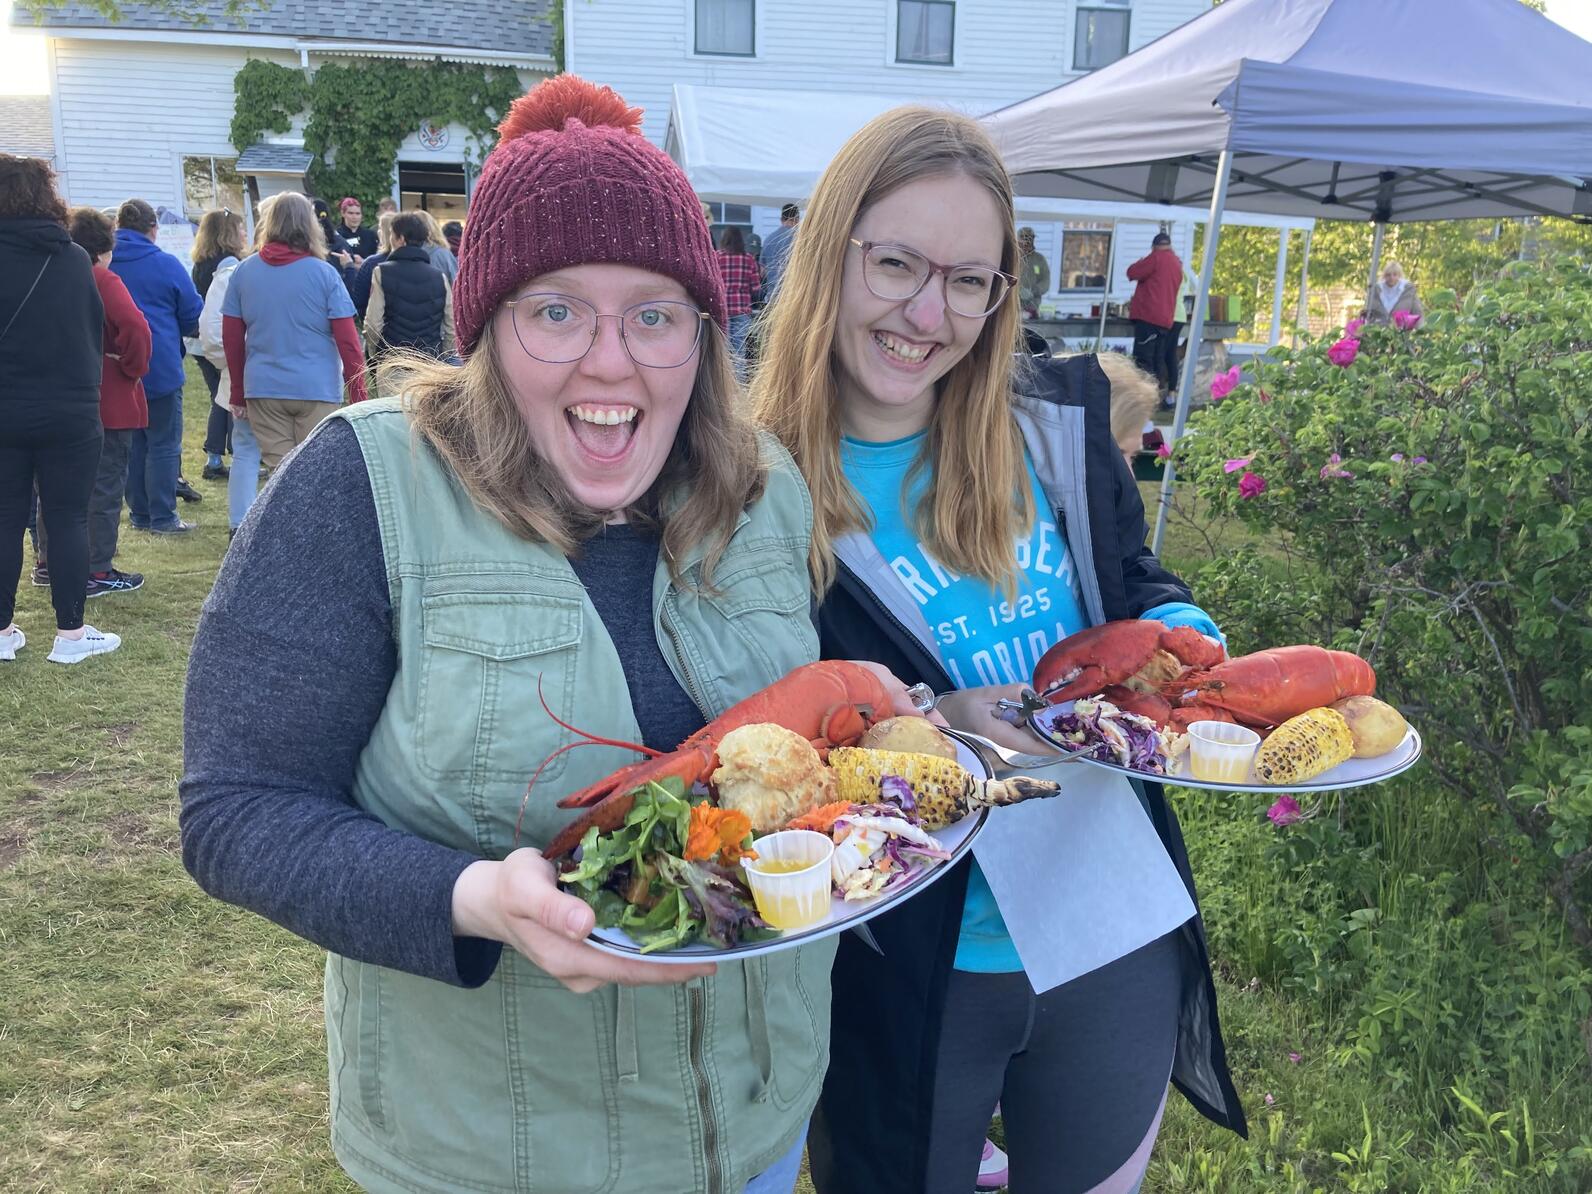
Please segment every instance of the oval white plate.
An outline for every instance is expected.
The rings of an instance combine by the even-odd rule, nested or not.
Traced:
[[[926,889],[971,849],[973,841],[983,826],[989,809],[982,809],[963,820],[931,834],[952,856],[926,868],[905,884],[867,900],[846,901],[834,896],[828,918],[804,929],[783,931],[776,937],[726,948],[698,942],[681,948],[644,954],[624,930],[616,928],[597,928],[587,942],[602,952],[616,956],[666,964],[688,964],[719,960],[740,960],[780,951],[827,938],[868,921]],[[991,778],[991,772],[977,753],[961,740],[956,740],[959,763],[978,778]]]
[[[1341,790],[1383,782],[1408,770],[1420,759],[1423,749],[1421,735],[1410,726],[1403,740],[1390,751],[1372,758],[1352,758],[1306,782],[1274,785],[1256,782],[1236,783],[1199,780],[1188,773],[1189,756],[1186,750],[1175,760],[1165,775],[1133,769],[1079,755],[1077,761],[1134,778],[1184,787],[1223,791],[1271,793],[1276,794]],[[1049,733],[1040,713],[1029,719],[1030,728],[1042,738],[1061,749],[1077,749]],[[1054,707],[1060,712],[1070,708],[1070,701]]]

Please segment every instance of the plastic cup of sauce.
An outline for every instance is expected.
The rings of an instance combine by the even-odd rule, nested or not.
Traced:
[[[834,849],[833,842],[827,835],[807,830],[786,830],[755,839],[752,846],[759,858],[742,860],[758,912],[771,926],[783,930],[804,928],[818,923],[826,918],[831,908],[830,860]]]
[[[1255,731],[1236,724],[1214,721],[1198,721],[1188,727],[1190,750],[1190,772],[1194,778],[1208,782],[1243,783],[1249,779],[1252,763],[1261,740]]]

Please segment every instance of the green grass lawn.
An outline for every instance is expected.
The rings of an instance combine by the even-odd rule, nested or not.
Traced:
[[[121,651],[68,668],[46,663],[52,624],[47,592],[23,580],[17,617],[31,641],[16,663],[0,666],[0,936],[6,978],[0,986],[0,1190],[82,1190],[349,1189],[328,1147],[320,950],[266,922],[204,896],[181,867],[176,820],[184,672],[197,615],[227,544],[225,485],[197,482],[207,500],[182,512],[201,526],[192,536],[163,540],[124,529],[118,566],[147,575],[142,591],[91,601],[88,620],[125,638]],[[1223,1010],[1237,1081],[1251,1114],[1254,1139],[1248,1145],[1206,1124],[1174,1097],[1146,1191],[1472,1190],[1585,1190],[1586,1171],[1571,1165],[1522,1185],[1503,1178],[1504,1164],[1478,1170],[1453,1163],[1463,1125],[1424,1119],[1397,1073],[1347,1065],[1328,1048],[1345,1033],[1329,1005],[1223,965]],[[1587,1126],[1584,1071],[1567,1072],[1551,1058],[1535,1069],[1542,1087],[1520,1091],[1556,1138],[1572,1142]],[[198,478],[206,405],[196,377],[187,393],[186,475]],[[1408,1155],[1431,1157],[1430,1181],[1392,1183],[1376,1164]],[[1204,534],[1175,521],[1167,555],[1173,561],[1207,550]],[[1224,902],[1274,898],[1262,890]]]

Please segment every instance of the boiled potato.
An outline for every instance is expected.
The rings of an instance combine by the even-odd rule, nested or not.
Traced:
[[[1349,727],[1354,745],[1354,758],[1367,758],[1379,756],[1393,749],[1403,740],[1408,726],[1401,714],[1389,704],[1370,696],[1355,696],[1336,703],[1332,706],[1343,716]]]
[[[866,731],[859,743],[862,748],[899,751],[909,753],[926,754],[952,760],[957,758],[956,747],[929,720],[919,717],[903,716],[882,720]]]

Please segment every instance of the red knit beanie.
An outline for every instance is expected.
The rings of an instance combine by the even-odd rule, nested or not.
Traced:
[[[462,353],[470,352],[500,303],[535,276],[585,263],[621,263],[675,278],[722,328],[727,320],[724,288],[702,207],[681,169],[640,133],[641,110],[630,106],[612,89],[567,74],[543,81],[514,103],[499,128],[499,142],[485,163],[472,199],[460,250],[454,294],[456,334]]]

